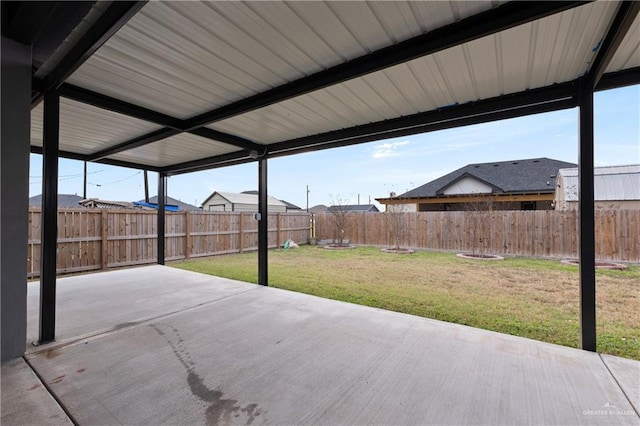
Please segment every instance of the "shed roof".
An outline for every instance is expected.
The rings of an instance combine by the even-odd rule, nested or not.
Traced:
[[[301,210],[303,209],[296,205],[285,200],[278,200],[280,201],[286,206],[288,210]],[[250,194],[259,195],[259,192],[256,190],[247,190],[249,191],[244,191],[241,193],[246,194]]]
[[[615,201],[640,200],[640,164],[633,165],[614,166],[598,167],[594,168],[594,199],[597,201]],[[562,177],[563,187],[558,189],[564,192],[564,199],[567,201],[578,201],[578,168],[568,168],[559,170],[559,173]]]
[[[497,162],[470,164],[394,198],[419,198],[436,197],[442,194],[445,189],[462,178],[469,177],[476,179],[492,187],[494,193],[551,193],[555,192],[556,178],[559,169],[566,167],[575,166],[575,164],[547,158],[536,158]]]
[[[640,30],[639,5],[634,2],[509,2],[498,1],[380,2],[97,2],[78,23],[45,21],[46,25],[70,26],[56,54],[40,55],[34,65],[34,108],[32,112],[32,152],[42,152],[42,115],[41,92],[59,86],[61,97],[60,146],[64,157],[144,168],[173,174],[252,161],[263,155],[271,157],[424,132],[577,106],[578,80],[588,72],[604,72],[597,89],[640,83],[640,57],[637,53]],[[3,12],[12,12],[2,33],[15,38],[15,28],[31,28],[10,18],[24,16],[3,5]],[[19,7],[46,7],[40,4]]]

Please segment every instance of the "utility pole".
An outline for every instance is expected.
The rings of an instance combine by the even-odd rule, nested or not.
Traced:
[[[145,199],[145,203],[149,203],[149,196],[148,177],[148,172],[145,168],[144,173],[144,183]]]
[[[306,210],[308,213],[309,209],[309,194],[310,192],[309,187],[310,186],[306,185]]]
[[[84,171],[83,190],[83,198],[86,199],[87,199],[87,163],[88,162],[84,161]]]

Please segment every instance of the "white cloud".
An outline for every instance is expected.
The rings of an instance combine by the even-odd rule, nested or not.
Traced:
[[[374,147],[373,158],[378,159],[390,157],[397,156],[399,155],[397,151],[398,147],[408,145],[411,141],[400,141],[402,142],[384,143],[380,144]]]

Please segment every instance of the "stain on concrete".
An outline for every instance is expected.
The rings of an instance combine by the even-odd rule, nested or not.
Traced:
[[[187,373],[187,381],[191,393],[202,401],[208,403],[209,405],[205,412],[206,421],[207,425],[222,425],[241,424],[240,416],[246,419],[244,424],[249,425],[262,413],[257,404],[254,403],[243,406],[239,405],[237,399],[224,399],[224,393],[220,390],[209,388],[204,382],[201,376],[196,373],[196,363],[193,361],[189,352],[184,345],[184,340],[177,329],[167,324],[149,324],[158,334],[164,338],[171,348],[178,361],[183,365]]]
[[[58,357],[60,354],[60,350],[55,348],[54,349],[50,349],[46,350],[45,355],[47,359],[52,359]]]
[[[56,384],[61,382],[62,381],[63,381],[66,376],[67,375],[62,375],[57,377],[52,380],[52,383]]]
[[[87,370],[85,368],[81,368],[76,371],[78,373],[82,373]]]
[[[115,325],[112,329],[112,331],[114,331],[129,327],[139,324],[139,322],[124,322],[126,323],[122,323]]]
[[[28,387],[28,391],[31,391],[37,389],[41,387],[41,385],[37,383],[38,384],[35,384],[29,388]]]

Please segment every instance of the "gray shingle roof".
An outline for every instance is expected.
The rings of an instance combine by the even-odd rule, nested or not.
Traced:
[[[361,204],[359,205],[351,205],[335,206],[331,206],[327,208],[327,212],[331,212],[335,210],[345,210],[351,212],[379,212],[378,208],[372,204]]]
[[[58,208],[81,208],[83,207],[78,203],[83,200],[83,197],[73,194],[58,194]],[[34,207],[41,207],[42,203],[42,195],[40,194],[29,198],[29,206]]]
[[[465,177],[475,178],[493,187],[494,193],[554,193],[558,169],[576,167],[576,164],[547,158],[536,158],[534,159],[527,159],[497,162],[470,164],[398,196],[398,198],[416,198],[435,197],[442,194],[442,191],[452,184]]]

